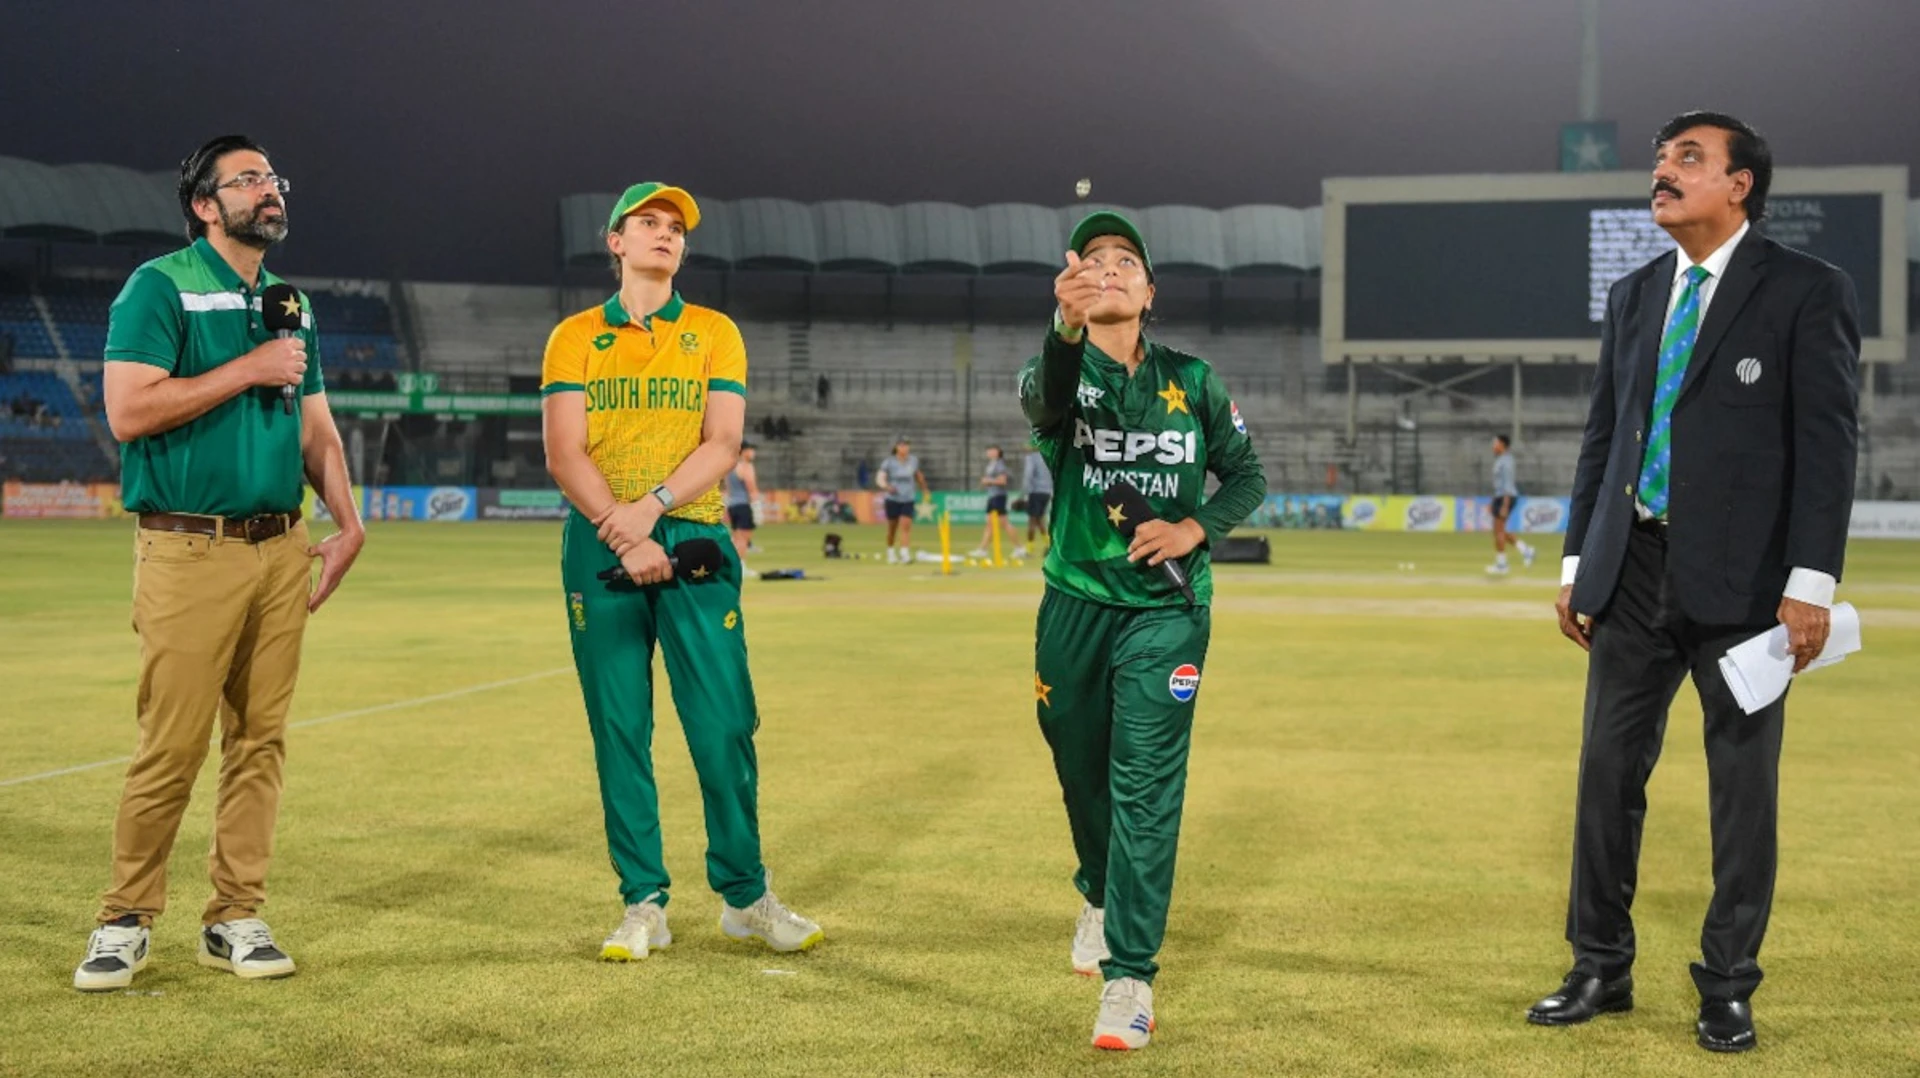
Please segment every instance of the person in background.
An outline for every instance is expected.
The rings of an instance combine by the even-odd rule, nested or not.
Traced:
[[[1490,504],[1496,560],[1486,571],[1493,575],[1506,575],[1509,571],[1506,549],[1511,546],[1519,550],[1527,567],[1531,567],[1535,558],[1535,548],[1508,532],[1507,523],[1517,502],[1518,493],[1515,478],[1515,464],[1510,450],[1511,440],[1507,434],[1501,433],[1493,437],[1492,497]]]
[[[970,556],[974,558],[990,558],[994,531],[998,528],[1004,532],[1008,555],[1013,558],[1023,558],[1026,552],[1024,546],[1020,546],[1008,516],[1010,473],[1004,459],[1001,447],[994,445],[986,448],[986,462],[981,482],[986,495],[985,511],[986,519],[979,547]]]
[[[912,454],[910,441],[903,437],[896,441],[891,455],[882,461],[876,475],[876,483],[884,493],[885,516],[887,521],[887,559],[890,564],[909,564],[913,561],[910,540],[917,497],[921,493],[931,496],[917,457]]]
[[[1029,546],[1039,539],[1050,539],[1050,524],[1048,516],[1054,487],[1052,475],[1041,452],[1036,448],[1029,451],[1023,458],[1022,488],[1025,498],[1027,521],[1026,539]],[[1020,554],[1026,553],[1023,546]]]
[[[739,461],[727,475],[725,501],[733,544],[743,563],[747,554],[758,550],[752,544],[752,536],[756,526],[754,508],[761,497],[754,462],[756,451],[752,443],[742,442]]]

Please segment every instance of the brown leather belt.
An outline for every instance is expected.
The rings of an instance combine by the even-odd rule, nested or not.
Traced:
[[[286,534],[302,517],[298,508],[286,514],[264,514],[246,518],[224,518],[216,516],[154,512],[140,513],[137,525],[142,529],[201,535],[257,543]]]

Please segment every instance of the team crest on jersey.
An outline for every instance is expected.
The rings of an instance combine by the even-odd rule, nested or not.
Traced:
[[[1093,408],[1104,395],[1104,390],[1097,386],[1092,385],[1083,381],[1079,386],[1076,393],[1079,404],[1084,408]]]
[[[1178,703],[1185,703],[1192,700],[1196,694],[1200,680],[1200,671],[1197,666],[1188,663],[1177,666],[1170,676],[1168,684],[1170,694]]]
[[[604,351],[612,346],[616,339],[615,333],[609,331],[594,338],[591,342],[596,350]]]
[[[1230,412],[1233,426],[1240,434],[1248,434],[1247,427],[1237,407],[1237,402],[1230,401]]]
[[[685,332],[680,335],[679,342],[680,349],[684,355],[693,355],[698,351],[699,343],[698,334],[691,332]]]
[[[577,631],[584,631],[586,627],[586,613],[582,593],[576,592],[569,594],[569,609],[573,628]]]

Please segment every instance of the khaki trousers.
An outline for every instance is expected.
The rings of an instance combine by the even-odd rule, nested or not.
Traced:
[[[282,782],[286,720],[297,676],[310,587],[307,527],[300,522],[280,536],[259,542],[142,529],[137,531],[133,626],[140,640],[141,664],[137,701],[139,739],[115,823],[112,880],[97,917],[103,922],[134,914],[146,925],[166,907],[166,863],[209,745],[215,715],[221,719],[222,753],[209,871],[214,892],[203,913],[204,925],[253,917],[263,902]]]

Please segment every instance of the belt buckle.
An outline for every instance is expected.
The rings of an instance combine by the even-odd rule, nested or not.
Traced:
[[[250,544],[256,544],[264,538],[258,534],[258,530],[269,518],[262,516],[255,516],[243,519],[242,528],[244,540]]]

